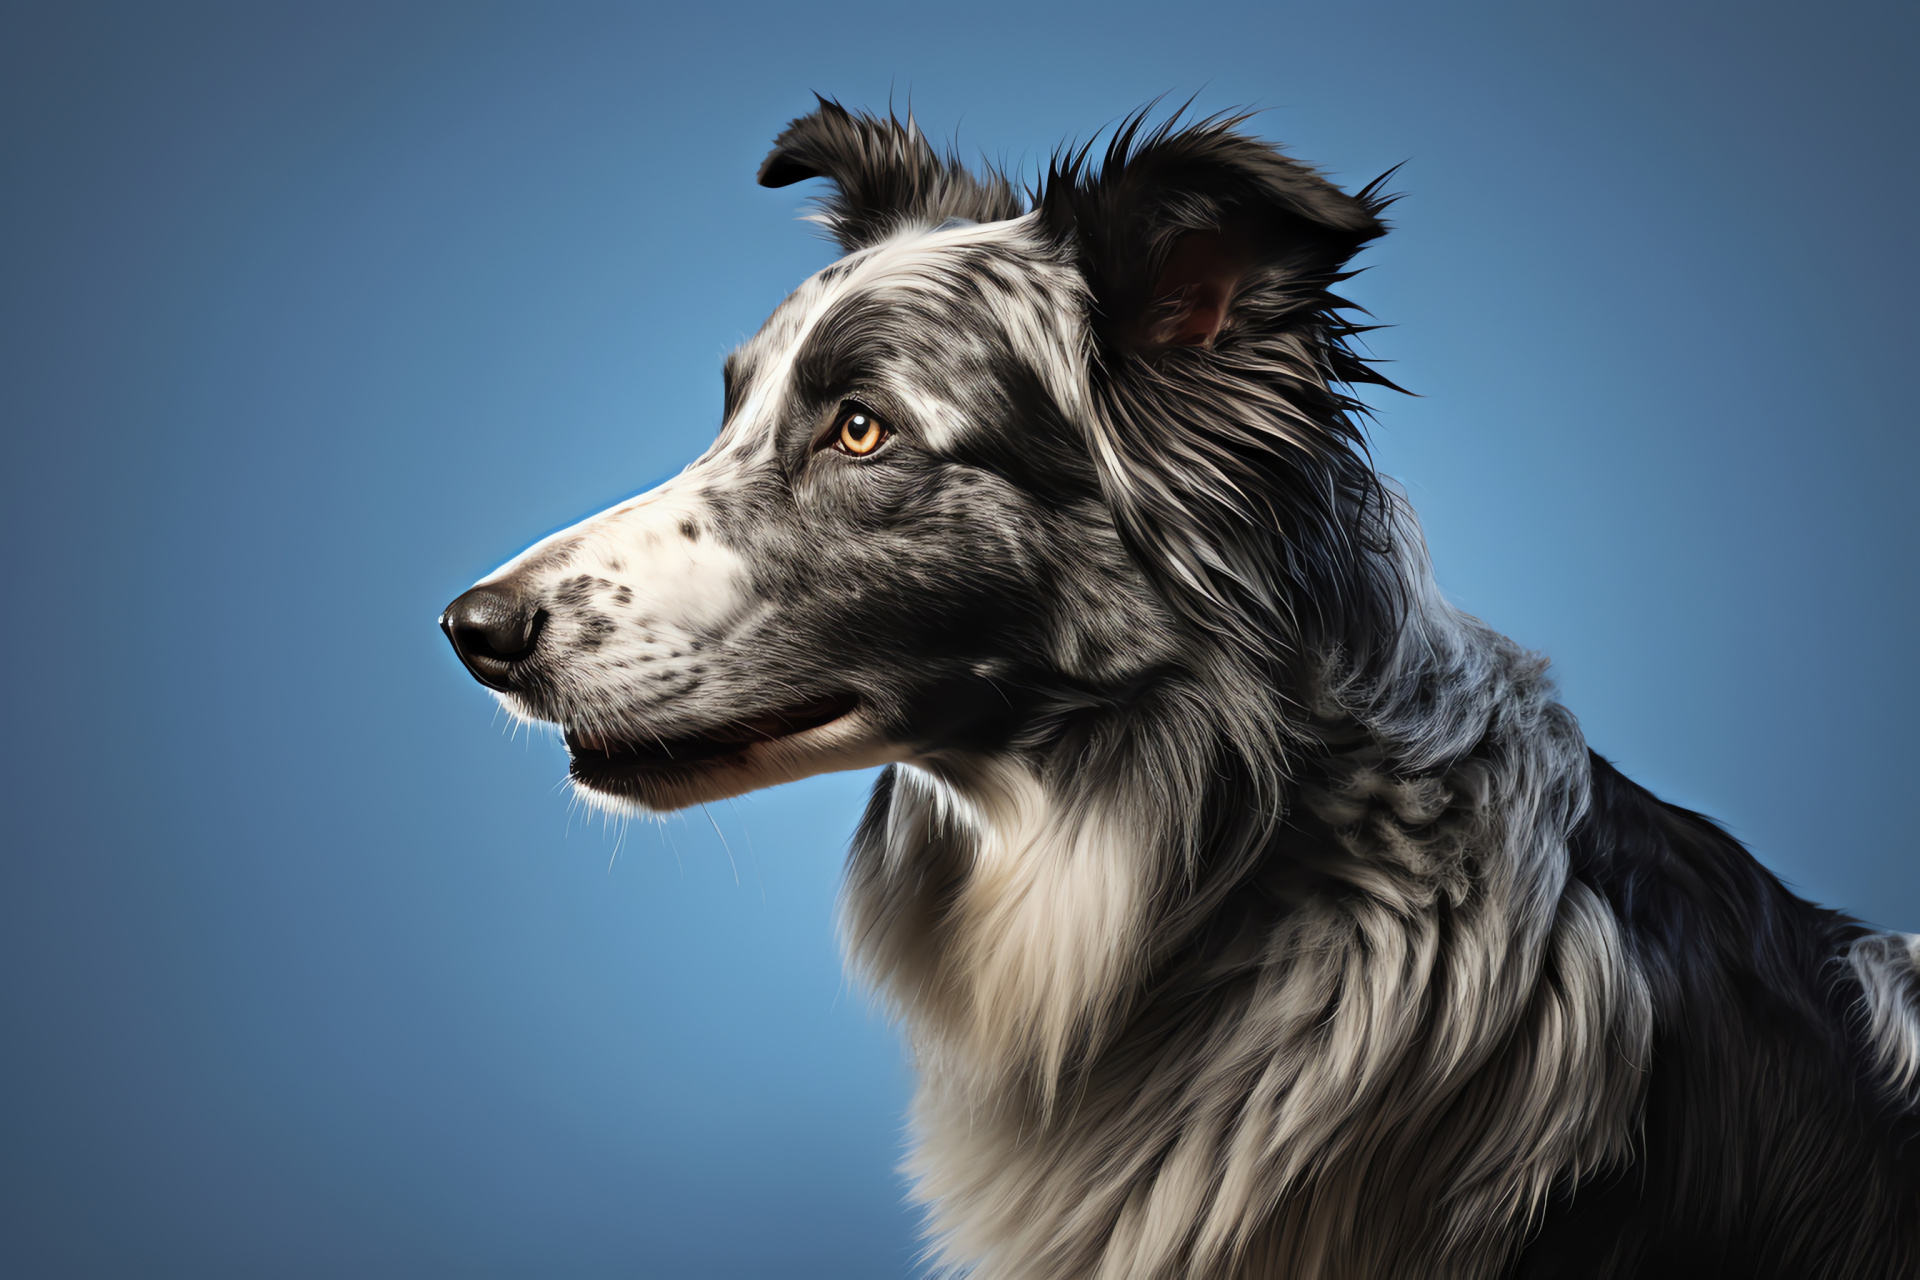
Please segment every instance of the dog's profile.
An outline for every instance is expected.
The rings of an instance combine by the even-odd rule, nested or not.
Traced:
[[[563,727],[577,786],[610,805],[665,811],[829,770],[885,764],[850,854],[844,921],[851,957],[905,1021],[920,1076],[911,1165],[940,1263],[983,1280],[1477,1280],[1494,1277],[1916,1277],[1920,1263],[1920,938],[1880,933],[1797,899],[1712,821],[1660,802],[1589,751],[1537,658],[1450,605],[1437,593],[1413,514],[1368,463],[1354,389],[1386,382],[1356,355],[1339,285],[1351,257],[1384,231],[1379,183],[1351,195],[1224,119],[1119,126],[1106,148],[1061,152],[1031,193],[934,150],[912,124],[823,103],[781,135],[758,176],[769,187],[827,178],[822,217],[846,255],[799,287],[725,364],[725,420],[714,446],[674,480],[541,542],[456,600],[441,620],[465,664],[516,714]]]

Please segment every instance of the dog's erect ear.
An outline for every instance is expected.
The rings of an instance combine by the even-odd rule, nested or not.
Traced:
[[[977,177],[951,153],[937,154],[913,121],[852,112],[822,97],[817,111],[793,121],[779,137],[757,174],[760,185],[778,189],[816,176],[833,181],[836,191],[822,200],[823,220],[844,249],[851,251],[876,242],[907,223],[935,224],[954,218],[983,222],[1013,218],[1024,212],[1023,204],[1004,177],[994,172]]]
[[[1393,385],[1349,346],[1362,327],[1343,317],[1348,304],[1333,292],[1353,254],[1384,231],[1377,183],[1351,196],[1267,144],[1235,131],[1245,117],[1214,117],[1181,127],[1177,117],[1150,130],[1137,114],[1123,122],[1100,157],[1088,146],[1055,156],[1037,202],[1041,231],[1074,260],[1090,297],[1095,356],[1088,371],[1090,451],[1122,537],[1165,599],[1201,638],[1220,639],[1259,675],[1305,690],[1320,654],[1337,653],[1358,664],[1398,633],[1385,528],[1392,510],[1365,455],[1355,385]],[[1271,735],[1258,729],[1242,741],[1256,756]]]
[[[1096,327],[1112,348],[1152,359],[1175,347],[1211,347],[1239,313],[1257,310],[1269,319],[1279,318],[1253,295],[1294,292],[1304,302],[1336,279],[1343,265],[1362,245],[1384,232],[1377,183],[1356,195],[1346,194],[1305,165],[1292,161],[1267,144],[1234,132],[1245,117],[1217,117],[1180,129],[1177,117],[1144,134],[1144,113],[1130,118],[1115,132],[1096,174],[1089,163],[1091,146],[1055,158],[1040,205],[1049,228],[1074,244],[1096,306]]]

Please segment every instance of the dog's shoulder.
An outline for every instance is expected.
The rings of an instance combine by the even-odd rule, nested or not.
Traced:
[[[1910,1068],[1887,1048],[1920,1028],[1914,1006],[1877,1010],[1870,965],[1888,937],[1796,897],[1727,832],[1699,814],[1660,801],[1597,755],[1592,758],[1592,804],[1570,842],[1570,872],[1609,904],[1648,978],[1653,1000],[1654,1037],[1640,1146],[1634,1165],[1605,1173],[1556,1197],[1516,1276],[1894,1277],[1920,1271],[1920,1128],[1908,1089]],[[1911,951],[1896,947],[1910,977],[1882,1006],[1913,990]]]

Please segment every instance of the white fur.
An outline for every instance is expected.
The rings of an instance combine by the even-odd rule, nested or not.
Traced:
[[[1890,1094],[1912,1106],[1920,1106],[1920,934],[1874,933],[1858,939],[1845,957],[1863,989],[1861,1008],[1875,1062]]]

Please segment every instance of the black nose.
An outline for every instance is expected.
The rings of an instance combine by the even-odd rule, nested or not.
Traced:
[[[460,659],[477,681],[497,690],[513,689],[515,671],[533,653],[547,616],[537,602],[500,583],[475,587],[455,599],[440,617],[440,624]]]

